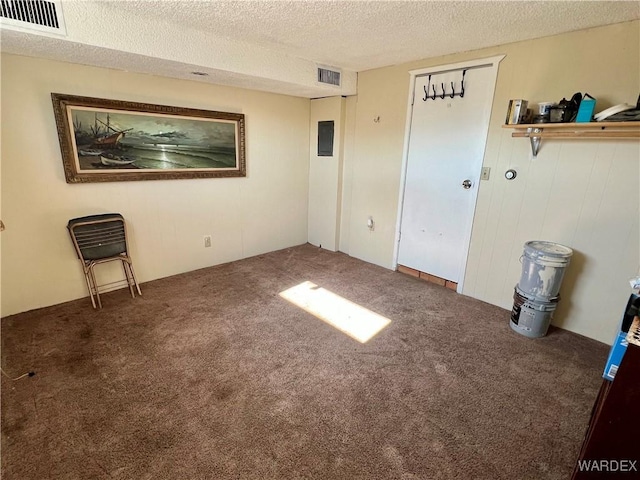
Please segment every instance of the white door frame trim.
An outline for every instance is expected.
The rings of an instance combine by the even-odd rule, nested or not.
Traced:
[[[425,75],[441,73],[448,71],[482,67],[486,66],[492,70],[494,75],[494,80],[491,92],[492,106],[495,92],[499,64],[506,55],[498,55],[469,61],[435,66],[409,71],[410,77],[410,83],[408,96],[406,122],[403,149],[399,195],[392,268],[397,269],[403,206],[406,184],[406,179],[413,108],[416,78]],[[462,293],[469,251],[473,221],[468,228],[465,237],[465,251],[463,256],[464,260],[459,281],[457,287],[457,292]],[[486,132],[483,150],[483,165],[486,152],[486,147],[491,113],[485,122]],[[472,191],[472,199],[474,215],[477,202],[479,186]]]

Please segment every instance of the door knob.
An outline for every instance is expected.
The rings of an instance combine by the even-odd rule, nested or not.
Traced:
[[[462,187],[465,189],[470,189],[472,185],[472,183],[471,181],[467,179],[462,182]]]

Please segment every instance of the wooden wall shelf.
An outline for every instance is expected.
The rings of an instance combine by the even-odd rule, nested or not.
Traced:
[[[555,123],[533,124],[523,124],[503,125],[503,128],[514,129],[511,137],[526,138],[530,139],[533,156],[535,157],[540,149],[541,138],[561,138],[565,139],[594,138],[600,139],[605,138],[612,138],[623,139],[640,138],[640,122],[600,122],[578,123]]]

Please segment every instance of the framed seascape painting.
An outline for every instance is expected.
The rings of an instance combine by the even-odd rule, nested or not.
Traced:
[[[107,182],[118,181],[223,177],[246,177],[245,140],[244,114],[230,113],[76,96],[52,93],[52,99],[60,144],[65,175],[67,183]]]

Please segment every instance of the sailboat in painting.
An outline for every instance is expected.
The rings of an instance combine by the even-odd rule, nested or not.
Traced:
[[[114,128],[110,125],[110,117],[107,112],[107,119],[106,123],[99,119],[98,119],[96,114],[95,120],[100,123],[106,127],[106,133],[102,136],[96,138],[93,144],[93,148],[116,148],[121,139],[125,136],[126,132],[132,130],[132,128],[124,130],[118,130]],[[98,128],[94,129],[98,132]]]

